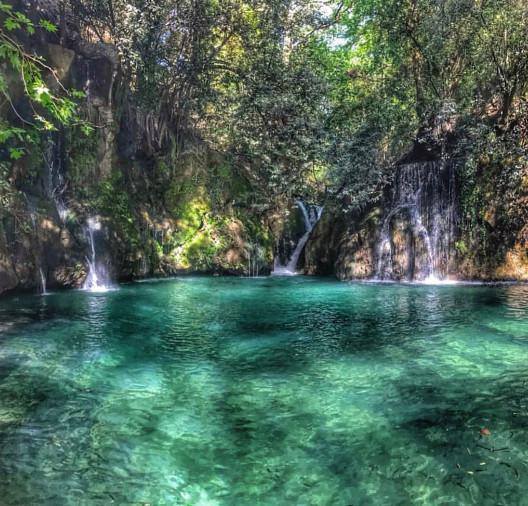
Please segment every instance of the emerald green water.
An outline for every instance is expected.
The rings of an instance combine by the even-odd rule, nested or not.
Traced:
[[[109,293],[62,292],[43,297],[29,295],[0,299],[0,503],[4,505],[176,505],[363,505],[452,504],[505,505],[528,504],[528,286],[421,286],[354,284],[296,277],[281,279],[187,278],[127,285]],[[479,435],[484,426],[492,436]]]

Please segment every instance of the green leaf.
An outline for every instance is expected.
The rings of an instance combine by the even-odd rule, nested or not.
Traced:
[[[8,58],[13,68],[17,69],[17,70],[21,68],[22,64],[22,60],[21,59],[20,54],[14,51],[9,51],[7,55]]]
[[[10,127],[7,123],[0,122],[0,144],[7,142],[10,138],[16,137],[20,142],[24,142],[24,138],[25,130],[21,128],[14,127]]]
[[[24,14],[20,12],[16,12],[15,14],[14,12],[14,17],[22,24],[26,25],[27,26],[32,26],[32,23],[30,19]]]
[[[89,124],[85,123],[83,124],[82,124],[80,128],[82,133],[86,136],[90,136],[94,131],[94,127]]]
[[[58,29],[58,27],[54,24],[46,20],[42,19],[39,22],[39,26],[45,30],[51,33],[56,33]]]
[[[9,148],[9,155],[12,160],[17,160],[24,156],[24,150],[21,148]]]
[[[86,93],[84,91],[75,89],[71,91],[71,96],[74,98],[79,99],[83,99],[86,97]]]
[[[18,29],[21,27],[20,23],[16,20],[12,18],[9,18],[4,21],[4,26],[6,30],[11,31]]]
[[[7,128],[9,129],[0,128],[0,144],[2,144],[8,141],[13,135],[11,129]]]
[[[11,10],[12,12],[13,7],[12,5],[1,2],[0,3],[0,12],[9,13]]]

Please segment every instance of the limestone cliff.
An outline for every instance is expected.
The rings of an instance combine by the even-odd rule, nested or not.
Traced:
[[[251,185],[226,156],[209,150],[196,136],[182,141],[178,155],[174,156],[163,146],[149,146],[148,113],[130,99],[115,49],[112,45],[87,41],[77,33],[69,33],[65,41],[53,35],[31,41],[31,49],[43,56],[50,67],[54,68],[64,86],[84,91],[86,99],[83,113],[94,127],[93,133],[86,135],[74,127],[44,134],[23,159],[3,163],[0,218],[0,293],[17,288],[39,290],[44,283],[49,287],[81,287],[87,276],[92,246],[87,231],[88,219],[96,219],[100,226],[94,237],[98,260],[113,281],[186,272],[234,273],[245,275],[256,271],[269,273],[272,263],[272,247],[267,210],[255,204]],[[0,117],[9,117],[10,111],[5,105],[0,108]],[[14,95],[21,108],[25,107],[23,95]]]
[[[496,154],[492,157],[479,155],[468,170],[471,160],[467,157],[413,162],[412,154],[401,164],[394,168],[392,181],[384,188],[382,200],[362,212],[346,213],[341,203],[327,206],[324,217],[317,226],[305,252],[307,273],[325,275],[332,274],[341,279],[424,280],[430,277],[436,279],[483,280],[511,280],[528,281],[528,166],[525,159],[511,154],[510,147],[507,152]]]

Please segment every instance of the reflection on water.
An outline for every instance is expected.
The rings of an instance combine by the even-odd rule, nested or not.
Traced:
[[[5,505],[154,504],[269,505],[522,504],[528,496],[528,287],[520,285],[490,286],[433,286],[350,284],[298,277],[282,279],[189,278],[129,285],[105,294],[66,292],[42,297],[18,296],[0,301],[0,494]],[[480,434],[487,427],[491,436]]]

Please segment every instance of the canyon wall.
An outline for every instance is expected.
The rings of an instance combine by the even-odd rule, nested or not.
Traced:
[[[61,129],[44,134],[25,157],[16,161],[3,161],[0,218],[0,293],[15,289],[42,290],[46,288],[82,287],[88,276],[94,247],[99,268],[111,281],[194,272],[247,275],[270,272],[273,260],[268,210],[256,205],[252,187],[229,158],[211,150],[198,138],[190,136],[181,143],[178,157],[170,157],[164,147],[150,145],[146,130],[152,118],[127,97],[127,84],[123,81],[115,48],[107,44],[89,42],[71,33],[68,41],[61,45],[52,36],[31,41],[33,51],[43,56],[56,71],[64,86],[84,91],[86,96],[83,114],[95,126],[92,133],[84,133],[78,128]],[[15,105],[23,110],[26,105],[22,94],[14,94]],[[10,111],[3,105],[0,116],[9,117]],[[90,236],[90,222],[98,224]]]
[[[393,168],[393,177],[382,193],[380,201],[359,212],[346,213],[341,205],[327,206],[322,220],[316,227],[305,251],[305,273],[319,275],[335,275],[341,279],[365,279],[409,281],[476,280],[484,281],[505,280],[528,281],[528,165],[512,156],[493,160],[482,156],[478,158],[476,166],[468,179],[465,159],[430,160],[413,162],[412,155],[403,163]]]

